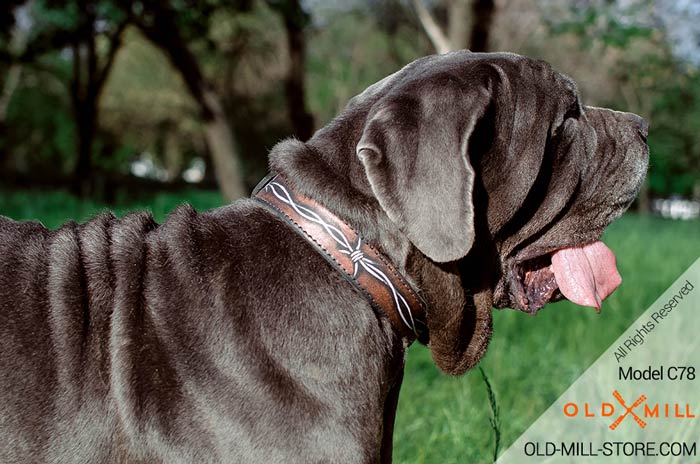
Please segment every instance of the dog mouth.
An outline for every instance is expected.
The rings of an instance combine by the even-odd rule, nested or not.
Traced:
[[[583,245],[558,249],[546,254],[514,263],[511,268],[511,288],[514,303],[520,310],[534,315],[549,302],[558,301],[565,298],[579,305],[593,307],[599,312],[603,301],[621,284],[621,278],[616,266],[615,254],[599,240]]]
[[[534,315],[549,302],[559,301],[563,296],[560,291],[554,274],[551,268],[551,254],[546,254],[513,265],[512,275],[514,276],[514,281],[512,286],[515,294],[515,303],[521,311],[528,312]]]

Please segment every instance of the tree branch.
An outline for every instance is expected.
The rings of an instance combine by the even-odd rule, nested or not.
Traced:
[[[82,99],[81,94],[81,76],[82,72],[81,70],[82,66],[81,64],[82,60],[80,46],[79,42],[75,41],[72,45],[71,51],[73,55],[72,66],[73,74],[70,83],[70,90],[73,106],[75,112],[79,107]]]
[[[38,57],[46,53],[56,50],[60,50],[71,45],[75,40],[76,30],[47,29],[27,44],[25,50],[18,55],[5,51],[0,52],[0,61],[8,63],[16,63],[27,64],[33,62]]]
[[[213,108],[209,101],[205,98],[206,82],[197,59],[189,48],[177,25],[175,13],[167,2],[155,0],[142,2],[146,14],[138,16],[134,15],[131,6],[131,2],[127,0],[120,0],[121,5],[128,15],[131,22],[136,25],[145,36],[165,53],[173,67],[180,73],[191,95],[199,106],[202,118],[206,121],[211,121],[217,108]]]
[[[10,67],[5,80],[0,98],[0,128],[4,123],[7,116],[7,110],[12,97],[20,81],[20,77],[22,72],[22,65],[14,62]]]
[[[447,53],[454,50],[454,47],[434,19],[422,0],[413,0],[414,7],[421,23],[425,31],[437,52],[437,53],[442,54]]]
[[[101,90],[108,76],[115,59],[117,52],[122,44],[122,35],[128,24],[128,21],[122,21],[118,26],[114,33],[109,38],[109,49],[104,63],[96,80],[97,88]]]

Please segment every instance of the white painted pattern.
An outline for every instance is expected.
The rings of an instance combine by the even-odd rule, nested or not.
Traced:
[[[294,209],[297,214],[310,221],[322,226],[327,233],[340,247],[340,252],[350,256],[353,264],[353,278],[357,276],[359,270],[362,269],[383,284],[391,293],[396,308],[404,324],[415,333],[417,332],[410,307],[403,296],[397,290],[389,278],[379,269],[374,261],[364,256],[361,250],[362,238],[358,235],[358,240],[356,246],[352,247],[347,237],[336,227],[326,222],[313,210],[295,202],[289,192],[282,184],[272,181],[265,186],[265,190],[269,191],[280,201]]]

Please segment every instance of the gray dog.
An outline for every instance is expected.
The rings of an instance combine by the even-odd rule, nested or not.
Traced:
[[[70,223],[53,232],[36,223],[0,219],[0,462],[168,462],[251,462],[258,463],[391,461],[392,432],[406,349],[416,336],[427,343],[438,368],[456,376],[478,363],[491,339],[491,307],[536,311],[549,301],[564,298],[595,308],[619,283],[612,253],[598,241],[605,227],[625,210],[635,197],[647,169],[646,122],[636,115],[581,105],[574,82],[543,63],[512,54],[476,54],[461,52],[417,60],[353,98],[342,114],[304,143],[286,140],[272,149],[269,165],[300,193],[326,207],[383,257],[425,306],[423,331],[399,331],[383,307],[352,283],[277,210],[259,199],[246,199],[200,215],[187,205],[179,208],[159,227],[148,213],[131,214],[119,220],[105,213],[81,225]],[[353,252],[352,265],[370,263],[362,253]]]

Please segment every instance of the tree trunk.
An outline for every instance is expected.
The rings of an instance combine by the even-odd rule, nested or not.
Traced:
[[[6,121],[9,104],[15,91],[19,84],[22,71],[22,66],[17,63],[13,63],[9,67],[0,97],[0,126],[4,125]]]
[[[76,109],[76,119],[78,138],[78,155],[74,170],[74,183],[73,192],[79,196],[86,196],[90,194],[92,189],[92,150],[97,124],[96,101],[82,101]]]
[[[73,173],[73,192],[81,197],[91,194],[94,186],[92,155],[93,144],[98,126],[98,113],[99,101],[103,87],[121,43],[121,35],[125,27],[125,23],[120,24],[114,33],[109,39],[109,49],[103,65],[99,67],[96,44],[97,36],[96,17],[90,16],[83,27],[79,31],[79,36],[72,45],[73,57],[73,74],[70,89],[78,137],[77,158]]]
[[[210,112],[210,116],[204,120],[205,135],[215,173],[216,179],[223,196],[230,201],[247,196],[248,192],[242,180],[241,174],[242,170],[240,165],[239,158],[233,135],[227,119],[223,110],[221,102],[216,92],[209,90],[203,90],[203,98]]]
[[[303,141],[308,140],[312,135],[314,127],[313,117],[306,108],[304,79],[305,75],[305,54],[306,44],[304,34],[304,28],[309,18],[298,0],[289,0],[286,5],[278,7],[283,15],[287,36],[290,64],[285,84],[285,92],[290,120],[296,137]]]
[[[448,33],[449,41],[453,50],[463,49],[468,47],[467,38],[468,40],[468,4],[467,0],[450,0],[448,7]]]
[[[189,48],[178,27],[176,13],[166,2],[152,1],[143,4],[157,21],[145,22],[132,14],[131,18],[148,39],[164,52],[173,66],[180,74],[191,95],[199,107],[204,128],[205,139],[211,156],[216,178],[219,188],[225,199],[230,201],[247,196],[248,191],[243,180],[241,157],[238,151],[233,133],[219,96],[211,85],[207,83],[197,59]],[[127,13],[131,14],[131,2],[122,2]]]
[[[94,36],[86,37],[88,43],[84,44],[79,41],[73,44],[72,48],[73,54],[73,73],[71,85],[71,96],[77,133],[77,157],[73,172],[73,193],[79,196],[87,196],[90,192],[92,169],[92,146],[97,125],[96,119],[97,115],[97,103],[92,81],[95,70],[96,60],[94,42]],[[82,56],[84,48],[86,56]]]
[[[0,95],[0,135],[3,135],[7,129],[7,115],[9,106],[13,96],[21,81],[22,69],[22,64],[19,62],[11,62],[3,83]],[[24,28],[18,27],[15,23],[10,32],[9,42],[7,44],[9,52],[15,55],[21,55],[26,49],[28,36],[30,32],[28,28]],[[0,149],[0,168],[2,165],[2,161],[7,155],[10,147],[6,146]]]
[[[164,155],[165,165],[168,180],[172,182],[177,180],[181,177],[183,169],[183,155],[180,145],[180,141],[176,134],[177,129],[171,124],[166,124],[162,133],[162,150]]]
[[[484,52],[488,51],[488,46],[495,8],[494,0],[474,0],[472,5],[473,19],[470,43],[470,50],[474,52]]]
[[[74,193],[80,196],[86,196],[92,193],[93,178],[92,148],[98,125],[98,109],[99,85],[97,81],[97,58],[95,46],[95,36],[91,34],[87,40],[85,47],[87,61],[86,65],[81,54],[81,45],[77,44],[73,47],[74,53],[74,61],[72,95],[78,139],[78,154],[74,170]]]
[[[466,0],[451,0],[448,5],[448,30],[447,34],[442,30],[422,0],[413,0],[414,7],[422,26],[437,52],[441,54],[464,48],[466,44],[467,29],[466,25],[467,19],[467,5]],[[495,0],[473,0],[472,7],[472,24],[469,47],[472,52],[484,52],[488,50],[488,43],[495,11]]]
[[[15,91],[19,84],[22,71],[22,66],[18,64],[12,64],[7,74],[0,97],[0,136],[4,134],[7,129],[7,113],[10,102]],[[7,155],[8,147],[4,147],[4,149],[0,149],[0,166]]]

